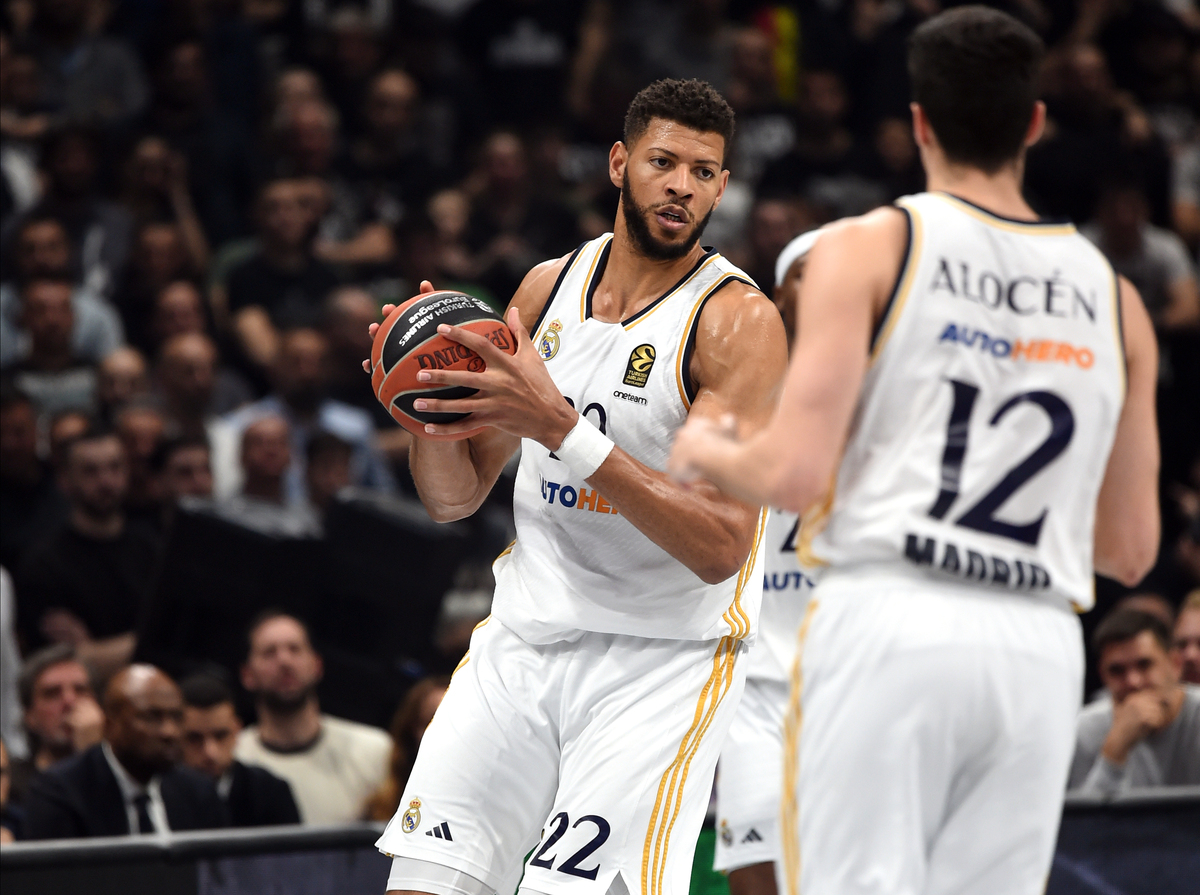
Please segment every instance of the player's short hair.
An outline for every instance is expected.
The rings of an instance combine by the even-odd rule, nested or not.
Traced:
[[[212,674],[200,673],[189,676],[180,682],[180,688],[185,706],[200,709],[209,709],[225,703],[234,704],[233,692],[224,681]]]
[[[912,33],[908,47],[908,66],[914,100],[922,107],[948,159],[993,173],[1020,154],[1038,95],[1038,76],[1045,49],[1041,39],[1027,26],[1007,14],[983,6],[973,5],[953,9],[929,19]]]
[[[723,137],[726,156],[734,134],[736,116],[728,103],[711,84],[699,80],[662,79],[651,84],[638,93],[629,105],[625,119],[623,142],[629,147],[646,132],[652,120],[657,118],[672,121],[697,131],[716,133]]]
[[[1092,636],[1092,643],[1095,654],[1099,657],[1108,646],[1128,641],[1147,631],[1151,632],[1155,639],[1166,653],[1172,646],[1171,631],[1162,619],[1150,613],[1131,608],[1117,608],[1104,618],[1097,627]]]
[[[23,664],[17,682],[18,697],[23,708],[27,710],[31,707],[34,693],[39,679],[50,668],[66,663],[76,663],[81,665],[88,674],[89,683],[95,691],[95,682],[92,669],[78,657],[75,648],[67,644],[54,644],[43,648],[29,656]]]

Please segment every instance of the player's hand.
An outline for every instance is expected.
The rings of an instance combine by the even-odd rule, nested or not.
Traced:
[[[516,344],[516,353],[510,355],[493,344],[485,337],[472,331],[443,324],[437,328],[440,334],[469,348],[484,360],[487,368],[481,373],[447,370],[423,370],[416,375],[418,380],[432,385],[459,386],[477,389],[476,394],[465,398],[451,399],[417,398],[413,407],[419,411],[470,413],[470,418],[454,423],[425,425],[427,434],[455,434],[490,425],[517,437],[534,439],[551,450],[555,450],[578,421],[579,415],[562,395],[533,344],[516,308],[509,308],[506,322]]]
[[[423,295],[436,291],[430,280],[422,280],[419,286],[418,295]],[[386,320],[387,318],[398,305],[387,303],[382,308],[382,319]],[[368,328],[368,332],[371,339],[373,341],[381,323],[371,323]],[[371,360],[369,357],[361,363],[365,373],[371,374]]]
[[[718,419],[705,416],[689,416],[684,426],[677,431],[666,471],[674,481],[686,487],[703,477],[703,461],[714,443],[722,441],[735,441],[737,436],[736,418],[731,414],[724,414]]]
[[[1150,735],[1166,726],[1170,717],[1170,703],[1169,694],[1157,689],[1134,692],[1113,708],[1113,723],[1102,747],[1103,754],[1115,764],[1123,765],[1133,747]]]

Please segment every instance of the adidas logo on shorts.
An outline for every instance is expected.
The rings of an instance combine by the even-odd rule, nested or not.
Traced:
[[[432,837],[449,841],[453,841],[448,824],[449,823],[443,822],[441,824],[426,832],[426,835]]]
[[[753,842],[759,842],[763,841],[763,837],[759,834],[757,830],[752,828],[741,841],[741,844],[745,844]]]

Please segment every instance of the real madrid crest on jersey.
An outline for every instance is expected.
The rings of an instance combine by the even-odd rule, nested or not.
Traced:
[[[402,816],[401,821],[401,828],[403,832],[410,833],[416,830],[420,824],[421,820],[421,812],[420,814],[421,801],[419,798],[415,798],[410,801],[409,807]]]
[[[722,819],[720,823],[720,836],[723,844],[727,847],[732,846],[734,841],[733,833],[728,824],[727,819]]]
[[[538,352],[544,360],[551,360],[557,353],[560,346],[560,333],[563,327],[559,319],[555,319],[548,324],[538,343]]]

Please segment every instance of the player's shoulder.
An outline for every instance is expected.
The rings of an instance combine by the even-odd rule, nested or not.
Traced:
[[[898,247],[906,246],[909,236],[911,211],[900,205],[886,205],[874,209],[864,214],[840,219],[824,226],[821,230],[821,238],[813,247],[812,251],[816,251],[819,244],[821,252],[829,252],[831,247],[878,248],[885,244],[894,244]]]
[[[777,308],[755,284],[747,278],[731,277],[731,279],[713,294],[704,305],[698,323],[700,336],[706,334],[718,336],[731,335],[739,341],[744,338],[761,338],[764,332],[771,333],[778,327],[780,337],[786,339],[783,333],[781,318]]]
[[[583,243],[573,251],[560,257],[548,259],[537,264],[527,272],[509,306],[519,308],[524,324],[532,329],[533,321],[538,319],[571,265],[592,241],[590,240]]]

